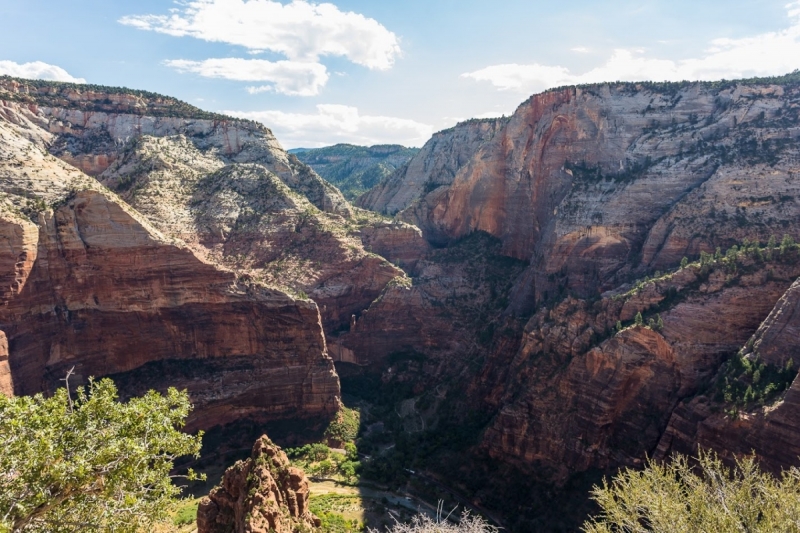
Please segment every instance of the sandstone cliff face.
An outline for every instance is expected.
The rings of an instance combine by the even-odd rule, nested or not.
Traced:
[[[28,108],[11,103],[0,106],[0,189],[2,196],[0,274],[3,297],[0,309],[0,328],[8,338],[8,363],[16,395],[52,390],[73,365],[78,378],[113,375],[123,395],[170,387],[187,388],[195,408],[188,426],[206,428],[247,416],[266,420],[327,415],[337,411],[338,380],[327,352],[316,305],[292,297],[236,275],[196,255],[182,242],[166,235],[96,181],[48,154],[44,143],[52,138],[37,127],[38,117]]]
[[[507,255],[531,260],[531,272],[519,292],[521,301],[535,294],[538,300],[550,298],[563,286],[584,295],[611,288],[623,281],[633,268],[658,269],[677,264],[681,257],[729,246],[746,238],[765,242],[775,228],[792,227],[798,216],[797,148],[800,89],[793,85],[736,85],[717,87],[700,84],[660,87],[625,84],[557,90],[532,97],[461,167],[451,184],[423,198],[425,218],[416,220],[426,234],[456,238],[478,229],[501,238]]]
[[[348,214],[349,206],[337,190],[283,150],[269,129],[256,123],[203,112],[174,99],[144,92],[128,91],[115,94],[108,88],[93,89],[78,85],[28,82],[3,77],[0,81],[0,100],[7,99],[26,105],[41,126],[55,136],[51,150],[53,154],[93,176],[99,175],[118,158],[120,147],[144,135],[158,137],[182,134],[192,139],[197,148],[227,162],[261,164],[281,179],[288,187],[309,199],[316,206],[324,211]]]
[[[553,91],[533,97],[479,144],[441,187],[411,195],[415,200],[387,210],[391,179],[361,199],[362,204],[415,219],[429,241],[450,246],[474,232],[485,232],[501,240],[500,253],[529,261],[530,266],[517,280],[507,307],[493,318],[529,317],[521,340],[512,327],[489,333],[489,343],[469,345],[473,337],[454,327],[459,315],[445,303],[447,292],[426,298],[430,283],[421,279],[428,267],[423,261],[410,287],[389,290],[333,346],[334,357],[366,365],[385,360],[402,345],[421,353],[420,360],[448,361],[419,373],[438,372],[439,381],[460,382],[468,408],[487,408],[496,414],[481,439],[480,449],[504,463],[563,482],[576,472],[638,464],[647,454],[694,450],[699,443],[728,453],[754,449],[767,464],[794,464],[798,455],[793,445],[777,450],[781,443],[799,439],[800,425],[793,418],[794,387],[761,414],[747,411],[734,420],[725,411],[731,407],[705,397],[723,367],[742,349],[780,366],[793,354],[797,335],[792,321],[797,262],[760,257],[770,236],[800,235],[800,150],[800,86],[795,77],[779,83],[613,84]],[[721,258],[663,275],[687,258],[744,243],[748,252],[732,252],[736,265]],[[447,287],[455,295],[470,282],[463,278]],[[648,275],[657,280],[632,288],[629,281]],[[643,326],[631,326],[637,312],[645,313]],[[458,269],[438,273],[444,279],[458,278]],[[645,326],[660,314],[664,328]],[[760,253],[747,243],[761,242]],[[626,329],[615,334],[618,319]],[[453,151],[441,149],[442,160]]]
[[[720,265],[704,273],[695,265],[644,286],[639,292],[608,296],[592,304],[583,300],[567,299],[552,309],[539,311],[528,323],[522,345],[508,369],[508,377],[493,395],[501,410],[484,437],[483,444],[491,455],[526,466],[533,464],[547,465],[565,479],[572,472],[637,464],[657,447],[671,414],[681,401],[706,388],[723,362],[742,347],[800,272],[800,265],[776,263],[759,264],[748,258],[735,275]],[[655,319],[657,311],[663,322],[663,328],[634,326],[614,334],[616,320],[629,325],[637,311]]]
[[[383,258],[365,250],[358,232],[380,221],[373,215],[358,211],[351,219],[323,211],[285,185],[279,177],[259,163],[226,163],[198,149],[190,138],[184,136],[158,137],[144,136],[122,153],[120,159],[100,176],[100,180],[118,193],[164,232],[188,243],[196,253],[274,287],[310,297],[319,305],[326,330],[330,331],[349,323],[351,315],[367,307],[389,281],[404,273]]]
[[[0,78],[0,97],[14,99],[24,106],[29,119],[48,132],[50,152],[95,176],[146,217],[163,233],[186,242],[198,256],[236,271],[275,288],[317,301],[327,332],[347,326],[352,315],[368,307],[389,281],[404,273],[378,255],[366,251],[359,232],[365,229],[376,249],[385,250],[379,242],[414,241],[414,235],[403,235],[404,229],[398,227],[398,236],[388,235],[396,225],[385,225],[378,217],[361,210],[354,210],[336,189],[291,155],[285,152],[268,129],[255,123],[207,113],[170,98],[145,93],[51,83],[26,83]],[[395,258],[410,263],[426,249],[419,238]]]
[[[796,464],[800,451],[798,440],[798,429],[800,425],[800,382],[795,378],[785,394],[764,406],[745,408],[734,416],[726,409],[729,405],[714,398],[713,394],[702,395],[675,410],[667,428],[658,445],[655,456],[662,458],[673,452],[692,453],[699,447],[716,449],[728,457],[747,454],[756,451],[763,465],[777,472],[791,464]],[[795,367],[800,361],[800,307],[800,281],[796,281],[788,291],[781,297],[768,317],[743,349],[744,356],[753,361],[783,368],[789,360]]]
[[[212,490],[209,496],[202,499],[198,509],[197,520],[198,533],[294,533],[300,531],[308,531],[319,526],[319,520],[310,512],[308,507],[309,483],[303,471],[291,466],[285,453],[266,436],[262,436],[255,444],[249,459],[237,462],[225,472],[220,486]]]
[[[393,215],[410,207],[437,188],[451,184],[460,168],[467,164],[481,145],[491,139],[504,123],[505,119],[488,119],[467,121],[447,130],[436,133],[411,160],[357,200],[358,205],[374,211]],[[416,210],[412,209],[401,218],[415,224]]]

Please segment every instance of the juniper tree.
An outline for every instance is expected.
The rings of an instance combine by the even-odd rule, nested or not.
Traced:
[[[39,532],[58,533],[92,531],[131,533],[148,530],[152,523],[164,517],[167,507],[181,490],[173,482],[172,472],[175,458],[186,455],[198,455],[201,444],[201,434],[193,436],[180,431],[191,408],[187,394],[170,388],[165,396],[152,391],[123,403],[118,400],[116,388],[111,380],[103,378],[71,393],[65,388],[58,389],[52,397],[41,395],[8,398],[0,396],[0,532]],[[196,477],[190,470],[187,477]]]

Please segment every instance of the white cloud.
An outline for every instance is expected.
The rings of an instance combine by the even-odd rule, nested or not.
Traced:
[[[574,47],[570,49],[572,51],[578,53],[589,53],[591,50],[589,48],[582,46],[578,46],[580,47]]]
[[[290,61],[279,61],[275,62],[255,59],[229,58],[222,58],[199,61],[181,60],[168,60],[165,64],[176,69],[180,72],[189,72],[199,74],[204,77],[221,78],[243,81],[260,82],[268,82],[270,85],[247,88],[249,93],[254,94],[259,92],[272,91],[287,95],[306,96],[317,95],[328,80],[329,76],[325,66],[319,63],[309,63]]]
[[[582,74],[575,74],[565,67],[537,64],[500,64],[463,74],[462,77],[490,83],[501,90],[516,90],[522,92],[530,92],[558,86],[600,82],[653,80],[666,81],[732,79],[755,76],[765,76],[785,74],[800,67],[800,2],[794,2],[786,6],[791,24],[787,29],[739,39],[714,39],[701,57],[679,60],[660,59],[646,56],[642,50],[616,49],[605,64]]]
[[[316,106],[318,112],[308,114],[277,111],[243,112],[225,111],[226,114],[259,121],[271,128],[283,145],[288,148],[300,147],[313,148],[339,143],[349,143],[361,145],[388,144],[401,144],[407,146],[421,146],[429,139],[433,132],[433,126],[411,120],[394,117],[361,115],[357,108],[343,105],[321,104]]]
[[[316,4],[303,0],[295,0],[285,5],[274,0],[193,0],[182,4],[180,9],[172,10],[171,15],[143,15],[122,17],[119,22],[139,29],[159,32],[175,36],[189,36],[208,41],[242,46],[252,51],[270,51],[282,54],[292,61],[315,62],[322,56],[343,56],[353,62],[369,68],[383,70],[391,68],[400,51],[399,41],[396,35],[375,20],[357,13],[340,11],[335,5],[328,3]]]
[[[7,75],[20,78],[31,79],[37,79],[77,83],[86,83],[85,79],[72,77],[67,71],[60,67],[39,61],[25,63],[21,64],[5,60],[0,60],[0,75]]]

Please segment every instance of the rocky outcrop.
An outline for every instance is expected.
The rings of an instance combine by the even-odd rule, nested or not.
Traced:
[[[547,300],[563,288],[588,297],[616,287],[635,271],[643,273],[676,265],[682,257],[729,246],[745,239],[766,241],[777,227],[791,228],[800,213],[800,206],[796,167],[800,89],[792,80],[784,84],[619,84],[560,89],[537,95],[521,105],[512,117],[482,144],[443,186],[426,194],[413,209],[415,222],[429,238],[441,243],[481,229],[501,239],[505,255],[531,260],[531,270],[517,291],[518,311],[533,301]],[[362,203],[381,210],[379,187]],[[441,149],[441,158],[451,153]]]
[[[3,194],[0,217],[0,276],[3,298],[0,308],[0,328],[8,338],[8,361],[15,394],[30,394],[54,389],[69,369],[75,367],[76,380],[112,375],[123,395],[139,394],[151,389],[163,390],[170,386],[187,389],[195,408],[189,420],[189,429],[212,427],[244,417],[266,420],[328,416],[338,409],[339,382],[327,353],[317,306],[313,302],[297,299],[200,258],[182,242],[163,234],[101,184],[45,152],[48,134],[38,129],[36,115],[14,103],[0,107],[4,120],[0,120],[0,190]]]
[[[309,483],[303,471],[291,466],[285,453],[266,436],[262,436],[255,444],[249,459],[237,463],[226,470],[220,486],[212,490],[199,504],[197,518],[197,533],[292,533],[309,530],[320,525],[320,521],[310,512],[308,507]]]
[[[123,153],[119,161],[100,176],[101,181],[116,191],[163,232],[187,242],[197,254],[273,287],[309,297],[319,305],[326,331],[334,330],[348,323],[351,315],[362,310],[377,297],[389,281],[404,273],[380,256],[366,251],[359,235],[359,227],[367,230],[379,221],[376,216],[365,212],[358,221],[320,210],[304,197],[294,193],[281,179],[263,165],[254,163],[226,163],[201,151],[186,136],[164,137],[144,136]]]
[[[414,239],[399,227],[397,236],[386,235],[396,226],[383,227],[379,217],[351,207],[338,190],[281,147],[269,129],[256,123],[204,112],[174,99],[140,91],[44,82],[25,82],[4,78],[0,80],[0,99],[9,98],[23,107],[27,118],[48,136],[49,152],[93,175],[135,208],[163,233],[187,243],[198,256],[274,288],[303,298],[309,297],[319,304],[325,329],[330,332],[347,326],[352,314],[361,312],[377,297],[389,281],[404,273],[380,256],[366,251],[359,230],[382,234],[376,242]],[[411,260],[413,245],[396,257]]]
[[[463,122],[452,128],[436,133],[406,165],[399,168],[371,190],[358,199],[358,205],[374,211],[392,215],[407,209],[438,188],[450,185],[461,167],[468,163],[483,143],[491,139],[507,120],[503,119],[483,119]],[[422,215],[412,208],[408,213],[400,216],[405,220],[416,224],[416,217]]]
[[[103,172],[119,157],[120,148],[142,136],[158,137],[183,135],[191,139],[200,151],[214,153],[215,157],[225,162],[260,164],[280,178],[289,188],[305,197],[322,211],[349,214],[349,206],[337,189],[323,180],[293,156],[285,152],[269,129],[257,123],[204,112],[175,99],[142,91],[60,83],[19,80],[5,77],[0,79],[0,100],[12,100],[28,107],[34,121],[54,136],[50,152],[94,177]]]
[[[8,341],[4,333],[0,332],[0,393],[8,397],[12,397],[14,392],[13,380],[8,362]]]
[[[794,379],[786,392],[765,405],[750,406],[732,412],[730,403],[715,397],[713,390],[676,409],[672,415],[667,428],[659,442],[655,457],[663,458],[674,452],[695,453],[698,448],[712,448],[729,458],[756,452],[762,464],[776,473],[797,461],[800,451],[798,435],[800,431],[800,380]],[[755,363],[783,368],[790,362],[795,369],[800,362],[800,312],[800,281],[796,281],[780,299],[759,329],[742,350],[744,356]]]
[[[792,291],[785,293],[800,273],[796,261],[779,259],[777,250],[763,249],[771,236],[800,235],[800,150],[800,81],[793,75],[780,80],[740,83],[614,84],[560,89],[534,96],[481,141],[463,146],[466,160],[448,166],[454,173],[420,192],[420,181],[402,182],[414,162],[449,160],[458,147],[429,144],[407,166],[360,199],[362,204],[417,222],[427,240],[454,250],[465,237],[481,231],[500,239],[502,255],[528,260],[530,265],[516,281],[507,306],[490,314],[496,327],[518,317],[530,317],[520,340],[509,339],[515,328],[502,326],[475,337],[452,325],[465,323],[446,301],[473,283],[459,271],[469,259],[440,271],[436,283],[422,278],[437,267],[422,262],[410,285],[389,289],[333,344],[337,359],[365,366],[398,359],[397,350],[411,351],[425,373],[438,372],[439,382],[461,379],[470,406],[495,412],[479,447],[493,458],[527,472],[551,472],[543,477],[564,481],[577,472],[638,464],[649,452],[690,451],[702,441],[724,452],[752,447],[768,462],[787,464],[797,461],[768,442],[769,437],[733,437],[734,427],[748,435],[769,434],[764,423],[745,424],[747,412],[734,422],[726,422],[725,406],[699,399],[724,366],[743,346],[780,367],[795,350]],[[795,438],[800,427],[785,414],[775,443]],[[764,407],[771,413],[789,413],[794,392],[791,388],[780,406]],[[702,253],[717,256],[675,271],[684,257],[694,261]],[[629,280],[646,277],[656,280],[632,286]],[[467,370],[461,359],[484,361]],[[643,325],[632,326],[638,312],[644,313]]]
[[[415,226],[398,221],[376,221],[375,223],[365,226],[360,229],[361,240],[366,249],[384,257],[407,271],[414,271],[418,262],[427,256],[432,248],[424,238],[421,231]]]
[[[626,294],[611,294],[593,304],[583,300],[567,299],[551,309],[538,312],[528,323],[521,347],[508,368],[507,378],[489,398],[499,406],[499,413],[484,436],[483,445],[490,455],[525,468],[538,464],[558,473],[557,478],[564,480],[572,473],[593,468],[614,468],[620,465],[635,465],[655,449],[667,427],[671,413],[685,401],[704,389],[722,364],[747,341],[789,285],[800,273],[800,265],[776,263],[761,265],[748,258],[738,273],[731,275],[729,267],[718,266],[706,272],[691,266]],[[637,312],[643,312],[646,319],[660,317],[664,326],[629,326]],[[618,319],[625,329],[615,332]]]

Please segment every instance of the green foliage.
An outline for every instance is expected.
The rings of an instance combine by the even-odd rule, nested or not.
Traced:
[[[354,441],[357,436],[360,423],[360,413],[357,409],[352,409],[342,406],[335,418],[329,425],[324,434],[327,439],[344,443]]]
[[[643,325],[643,319],[642,314],[641,312],[637,312],[637,313],[634,320],[635,325],[639,326]]]
[[[189,500],[182,504],[175,513],[173,519],[173,524],[177,526],[181,526],[194,523],[196,519],[199,501],[195,500]]]
[[[672,463],[664,464],[650,461],[642,471],[624,469],[610,482],[604,481],[603,486],[594,488],[593,497],[601,507],[601,512],[582,527],[586,533],[682,532],[731,532],[744,531],[754,533],[784,531],[797,531],[797,518],[800,514],[800,472],[795,468],[786,471],[778,478],[760,471],[753,456],[738,460],[733,468],[726,467],[712,452],[700,452],[696,468],[686,457],[678,456]]]
[[[715,384],[715,400],[729,404],[734,408],[728,412],[735,416],[740,408],[747,408],[755,405],[762,406],[770,402],[789,387],[797,374],[791,359],[782,367],[760,362],[758,358],[752,359],[738,354],[726,362]]]
[[[337,145],[316,149],[311,149],[293,152],[300,161],[310,166],[323,178],[337,187],[348,200],[353,200],[376,185],[412,158],[420,150],[416,148],[408,148],[398,145],[378,145],[369,147],[346,144]]]
[[[305,458],[311,461],[321,461],[327,459],[330,454],[330,449],[327,445],[320,443],[314,443],[312,444],[308,444],[298,448],[290,448],[285,450],[288,458],[293,459]]]
[[[308,444],[298,448],[286,449],[287,456],[296,464],[310,474],[325,477],[338,475],[340,480],[350,483],[356,480],[361,470],[361,464],[358,458],[358,450],[351,441],[344,444],[345,454],[334,452],[326,445],[321,443]]]
[[[321,524],[318,531],[321,533],[359,533],[365,531],[365,525],[357,520],[353,519],[349,520],[342,516],[343,512],[362,505],[361,500],[358,496],[339,494],[324,494],[326,495],[312,496],[309,501],[309,507],[310,511],[320,518]]]
[[[202,435],[192,436],[180,431],[191,408],[187,394],[173,389],[163,396],[153,391],[124,403],[118,402],[116,388],[110,379],[90,381],[88,388],[80,388],[71,395],[66,389],[58,389],[50,399],[40,395],[8,399],[0,394],[0,509],[0,531],[51,532],[97,531],[130,532],[145,530],[155,521],[165,518],[168,506],[181,490],[172,483],[173,462],[179,456],[199,454]],[[188,477],[196,478],[190,470]]]

